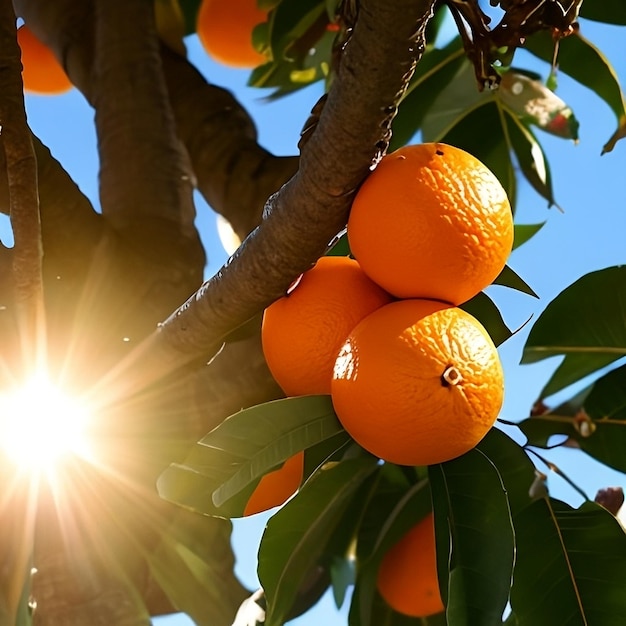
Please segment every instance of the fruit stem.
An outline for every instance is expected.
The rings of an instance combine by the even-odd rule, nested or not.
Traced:
[[[441,376],[442,385],[447,387],[448,386],[455,386],[459,384],[462,380],[462,376],[459,370],[453,365],[448,365],[444,371]]]

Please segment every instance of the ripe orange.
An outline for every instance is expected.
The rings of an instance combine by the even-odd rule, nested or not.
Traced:
[[[493,282],[503,268],[512,249],[513,237],[512,211],[505,191],[493,173],[477,159],[463,150],[442,143],[427,143],[404,147],[384,157],[359,190],[353,203],[348,224],[348,237],[351,250],[367,274],[389,292],[400,298],[430,298],[458,304],[468,300]]]
[[[334,408],[344,428],[362,447],[383,460],[405,465],[430,465],[456,458],[471,449],[484,437],[495,421],[503,402],[503,373],[495,346],[484,328],[474,317],[460,309],[432,300],[409,299],[388,304],[368,316],[350,333],[337,358],[331,388]]]
[[[377,575],[377,588],[384,600],[396,611],[408,616],[425,617],[442,612],[445,608],[441,598],[437,575],[437,569],[434,524],[434,518],[432,512],[405,534],[384,556]]]
[[[256,0],[203,0],[197,18],[196,30],[202,45],[207,53],[216,60],[229,66],[245,68],[253,68],[265,62],[266,58],[253,47],[252,40],[252,32],[255,26],[267,20],[267,12],[258,8]]]
[[[300,452],[290,458],[278,469],[263,476],[247,503],[244,512],[244,516],[249,516],[281,505],[297,491],[302,480],[304,464],[304,452]]]
[[[25,24],[17,30],[17,40],[21,49],[22,77],[25,91],[42,94],[59,94],[67,91],[72,88],[72,84],[51,50],[40,41]]]
[[[321,257],[314,267],[303,274],[299,283],[288,295],[276,301],[265,310],[262,327],[262,339],[263,351],[271,373],[287,395],[329,394],[334,363],[340,348],[348,334],[365,316],[391,301],[391,297],[364,274],[356,261],[347,257],[329,257]]]

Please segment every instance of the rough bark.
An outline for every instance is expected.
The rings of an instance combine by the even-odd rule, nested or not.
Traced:
[[[361,3],[357,24],[344,52],[341,64],[316,128],[304,146],[297,174],[268,200],[262,224],[245,241],[228,263],[161,326],[154,339],[159,348],[174,353],[186,352],[191,358],[212,352],[225,334],[254,315],[283,294],[296,276],[311,266],[324,251],[329,242],[345,225],[354,194],[376,160],[386,150],[391,124],[397,105],[423,49],[424,29],[435,2],[408,0],[391,4],[371,0]]]

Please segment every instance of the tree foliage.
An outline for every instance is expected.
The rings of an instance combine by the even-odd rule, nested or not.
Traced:
[[[98,444],[97,464],[79,459],[61,467],[54,481],[31,481],[2,457],[0,467],[7,486],[0,518],[0,544],[6,565],[0,568],[0,624],[148,624],[153,616],[182,610],[199,624],[229,625],[248,592],[234,576],[229,518],[242,516],[246,500],[263,475],[304,449],[306,474],[300,492],[270,518],[260,545],[258,574],[264,591],[265,625],[276,626],[311,607],[329,586],[340,605],[352,588],[349,625],[618,625],[626,612],[626,535],[614,515],[620,506],[600,497],[575,508],[550,496],[535,462],[557,441],[624,473],[625,267],[602,268],[567,286],[532,324],[522,358],[527,364],[552,356],[564,356],[526,419],[494,428],[474,450],[449,462],[425,468],[382,463],[355,444],[337,421],[329,397],[284,398],[264,363],[259,340],[260,313],[324,253],[347,253],[341,234],[356,190],[384,152],[417,139],[452,143],[476,155],[499,177],[515,208],[520,185],[530,185],[549,206],[557,205],[542,133],[577,141],[576,103],[566,103],[554,92],[561,72],[593,91],[615,117],[615,130],[602,149],[609,153],[626,132],[625,100],[617,76],[599,45],[585,38],[586,19],[625,26],[626,5],[616,1],[503,0],[486,5],[475,0],[257,0],[269,17],[250,36],[268,61],[250,72],[249,85],[271,90],[270,102],[319,81],[326,92],[310,113],[303,111],[298,157],[276,157],[259,145],[251,118],[229,92],[207,81],[186,57],[184,37],[194,34],[200,0],[87,0],[0,0],[0,210],[10,215],[16,245],[0,249],[2,387],[8,389],[43,361],[53,376],[96,397],[100,408],[90,434]],[[93,109],[98,141],[100,212],[93,206],[26,124],[16,34],[17,15],[52,51]],[[385,551],[432,508],[435,513],[439,578],[446,614],[420,619],[396,615],[375,592],[376,571]],[[195,225],[194,189],[227,220],[243,243],[223,269],[202,284],[205,256]],[[514,338],[494,301],[484,292],[463,306],[482,321],[497,345]],[[494,282],[533,297],[533,289],[508,266]],[[529,245],[543,224],[515,224],[515,246]],[[534,57],[527,68],[517,62],[521,47]],[[546,404],[557,391],[567,397],[555,407]],[[453,23],[459,34],[444,38]]]

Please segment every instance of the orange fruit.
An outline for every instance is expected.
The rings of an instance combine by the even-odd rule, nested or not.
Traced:
[[[441,598],[437,574],[437,567],[433,513],[431,513],[407,532],[383,557],[377,576],[377,589],[385,601],[396,611],[405,615],[415,617],[426,617],[442,612],[445,608]]]
[[[26,91],[42,94],[59,94],[72,89],[72,84],[51,50],[40,41],[26,25],[22,25],[17,32],[17,40],[21,49],[22,75],[23,84]]]
[[[403,465],[430,465],[456,458],[471,449],[484,437],[495,421],[503,401],[503,374],[497,350],[487,332],[475,318],[461,309],[433,300],[408,299],[386,305],[365,318],[350,334],[341,349],[335,365],[331,389],[334,408],[345,430],[366,450],[384,460]]]
[[[511,208],[505,191],[496,177],[482,162],[463,150],[442,143],[428,143],[404,147],[385,156],[359,189],[352,206],[348,224],[348,238],[351,250],[365,272],[382,287],[399,298],[432,298],[455,304],[463,303],[491,284],[502,270],[511,251],[513,242],[513,222]]]
[[[304,466],[304,452],[300,452],[290,458],[278,469],[263,476],[248,501],[244,511],[244,516],[249,516],[281,505],[296,492],[302,481]]]
[[[253,68],[265,62],[266,58],[252,46],[252,32],[255,26],[267,21],[267,12],[258,8],[256,0],[203,0],[197,18],[196,30],[201,43],[207,53],[217,61],[230,66],[244,68]]]
[[[300,280],[289,294],[273,303],[264,312],[262,328],[262,339],[263,351],[270,370],[275,379],[288,396],[316,394],[329,394],[334,363],[341,346],[352,329],[366,316],[378,308],[391,301],[391,297],[364,274],[356,261],[347,257],[327,257],[320,258],[314,267],[303,274]]]

